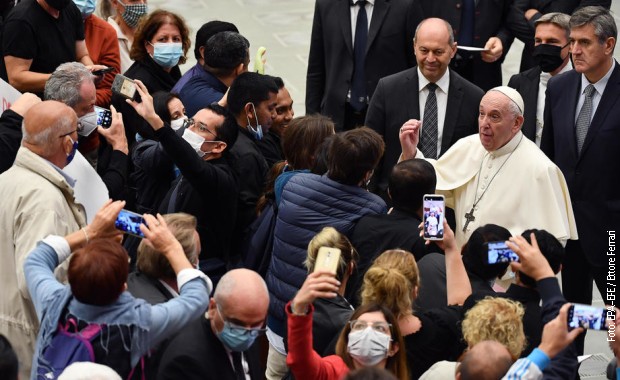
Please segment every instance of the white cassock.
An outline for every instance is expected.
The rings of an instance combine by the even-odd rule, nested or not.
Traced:
[[[466,243],[471,234],[476,228],[490,223],[505,227],[514,235],[519,235],[527,229],[543,229],[549,232],[564,244],[569,239],[577,239],[577,231],[566,181],[560,169],[531,141],[519,131],[506,145],[493,152],[487,152],[482,145],[478,134],[462,138],[437,160],[428,160],[435,168],[437,175],[437,192],[446,196],[446,205],[454,209],[456,218],[456,241],[461,246]],[[466,221],[465,215],[470,212],[475,201],[478,201],[473,210],[475,219],[467,225],[467,230],[463,231]],[[423,158],[419,149],[416,158]]]

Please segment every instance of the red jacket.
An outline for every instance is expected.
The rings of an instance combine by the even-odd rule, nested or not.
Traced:
[[[341,357],[337,355],[332,355],[322,358],[313,350],[312,339],[312,320],[313,308],[311,305],[307,315],[303,316],[293,315],[290,310],[290,301],[286,306],[286,310],[288,322],[288,347],[287,364],[294,376],[298,380],[341,380],[350,370]]]
[[[108,67],[113,67],[116,71],[105,74],[103,80],[96,85],[96,104],[101,107],[105,108],[109,108],[112,95],[111,88],[115,75],[120,73],[120,55],[117,35],[115,29],[108,23],[102,19],[94,15],[90,15],[84,20],[85,37],[85,41],[90,57],[95,64],[104,65]]]

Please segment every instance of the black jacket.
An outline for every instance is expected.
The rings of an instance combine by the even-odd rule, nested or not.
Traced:
[[[160,208],[160,213],[179,212],[185,212],[196,216],[198,224],[197,229],[200,236],[202,250],[200,254],[200,259],[217,258],[227,263],[236,214],[237,190],[237,179],[225,155],[221,158],[206,161],[199,157],[190,145],[167,126],[158,130],[155,134],[160,141],[164,149],[180,170],[181,175],[173,184],[161,203]],[[176,200],[171,200],[175,194],[176,189]]]
[[[0,118],[0,174],[7,170],[12,166],[19,148],[22,137],[21,125],[22,123],[23,117],[10,109],[6,109],[2,114]]]
[[[267,163],[270,168],[276,163],[285,159],[283,151],[281,145],[281,137],[269,131],[268,133],[264,135],[263,139],[257,142],[258,147],[262,153]]]

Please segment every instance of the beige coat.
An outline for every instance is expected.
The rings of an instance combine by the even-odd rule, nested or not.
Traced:
[[[7,171],[0,175],[0,258],[0,287],[2,294],[0,298],[0,333],[7,337],[17,353],[20,363],[20,374],[23,379],[30,378],[31,362],[38,330],[38,319],[28,293],[23,270],[24,261],[39,240],[50,234],[64,236],[86,225],[86,215],[83,207],[75,201],[73,189],[64,177],[47,161],[22,146],[18,152],[13,166]]]

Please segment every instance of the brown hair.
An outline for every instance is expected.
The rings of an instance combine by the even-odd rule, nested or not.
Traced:
[[[388,307],[397,318],[412,314],[413,291],[419,284],[418,268],[414,256],[410,252],[402,250],[387,250],[375,259],[374,263],[364,275],[361,293],[362,304],[379,303]]]
[[[296,170],[311,169],[313,166],[316,152],[326,138],[334,134],[334,123],[328,117],[317,114],[294,118],[288,125],[283,134],[281,144],[286,161],[282,161],[273,165],[269,171],[264,193],[259,199],[257,203],[257,214],[260,214],[267,204],[267,197],[272,197],[276,179],[283,171],[287,164],[291,170]]]
[[[382,137],[373,130],[367,127],[362,127],[356,129],[341,133],[336,134],[330,146],[328,168],[328,177],[333,180],[346,185],[352,185],[357,186],[368,172],[374,169],[383,155],[385,147]]]
[[[127,280],[129,267],[128,255],[124,248],[114,239],[94,239],[82,248],[77,250],[71,257],[68,270],[68,278],[73,296],[79,301],[86,304],[101,306],[105,306],[114,302],[124,290],[124,286]]]
[[[400,380],[408,380],[409,378],[404,341],[396,317],[392,314],[388,308],[379,304],[373,303],[371,304],[363,305],[355,309],[349,321],[357,320],[361,315],[372,312],[381,312],[384,316],[387,322],[391,325],[390,329],[392,341],[392,345],[398,345],[398,352],[393,356],[388,358],[386,364],[386,369],[393,374]],[[354,368],[353,360],[348,352],[348,341],[351,330],[350,323],[347,322],[343,328],[336,344],[336,355],[340,356],[350,369]]]
[[[186,256],[191,263],[195,263],[199,252],[196,251],[197,247],[195,239],[195,234],[197,223],[196,218],[191,215],[183,213],[164,214],[164,219],[170,230],[174,236],[180,243]],[[139,271],[153,278],[160,279],[175,279],[176,275],[167,258],[161,253],[149,246],[142,240],[137,250],[137,259],[136,266]]]
[[[183,52],[183,56],[180,57],[179,64],[186,63],[186,56],[191,44],[189,36],[189,29],[181,16],[169,11],[159,9],[150,13],[141,19],[134,35],[134,40],[130,52],[130,58],[135,61],[140,61],[146,59],[149,55],[146,49],[145,43],[151,40],[162,25],[169,24],[177,26],[181,35]]]

